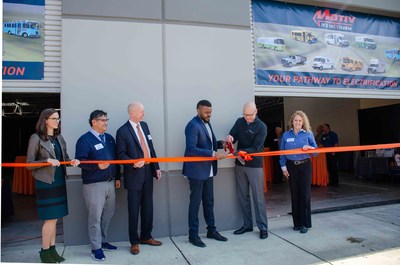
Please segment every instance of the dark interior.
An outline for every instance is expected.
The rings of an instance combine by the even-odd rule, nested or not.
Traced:
[[[15,156],[22,156],[26,155],[28,141],[31,134],[35,132],[35,125],[40,114],[43,109],[50,108],[60,109],[60,95],[57,93],[48,94],[42,93],[2,93],[2,162],[14,162]],[[13,168],[2,168],[2,175],[12,175],[13,171]]]

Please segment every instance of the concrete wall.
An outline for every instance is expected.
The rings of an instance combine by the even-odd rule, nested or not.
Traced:
[[[70,157],[74,156],[76,139],[89,129],[88,116],[93,109],[102,109],[107,111],[110,119],[108,132],[114,135],[116,131],[127,119],[127,104],[136,99],[145,105],[145,119],[149,124],[158,157],[182,156],[184,151],[184,126],[196,114],[195,105],[201,99],[209,99],[213,104],[212,124],[218,139],[224,138],[237,117],[241,115],[243,102],[254,100],[252,50],[250,26],[249,1],[239,0],[200,1],[192,0],[123,0],[110,2],[105,0],[63,0],[62,13],[62,76],[61,101],[63,134],[67,141]],[[188,181],[181,176],[182,163],[165,163],[161,165],[164,177],[154,184],[154,211],[155,215],[153,235],[157,237],[182,235],[187,233],[187,211],[189,200]],[[220,170],[215,180],[215,203],[216,225],[220,231],[239,227],[242,222],[237,205],[233,161],[224,160],[219,163]],[[80,169],[69,169],[70,177],[67,182],[70,213],[64,220],[64,240],[67,245],[88,243],[86,217],[81,190]],[[117,210],[109,231],[110,241],[126,241],[128,237],[126,191],[122,189],[117,191]],[[344,135],[345,126],[339,126],[339,119],[335,119],[331,116],[323,118],[329,120],[338,133]],[[318,109],[304,109],[309,115],[318,113]],[[205,225],[200,212],[201,232],[205,231]],[[322,117],[316,116],[315,123],[323,121]],[[341,103],[343,108],[340,113],[346,113],[347,107]],[[289,115],[292,109],[285,109],[285,116]]]
[[[249,27],[242,27],[239,22],[231,27],[227,27],[233,20],[233,14],[227,14],[221,4],[217,4],[212,17],[204,10],[195,13],[204,13],[204,25],[189,23],[177,23],[181,18],[174,8],[179,1],[165,1],[162,6],[156,1],[149,1],[148,5],[143,1],[120,1],[108,9],[108,1],[97,1],[94,10],[92,1],[65,1],[63,6],[62,71],[61,103],[63,124],[63,134],[66,138],[70,155],[74,155],[76,140],[89,129],[88,118],[91,111],[98,108],[107,111],[110,119],[108,132],[114,135],[117,129],[128,119],[126,107],[133,100],[141,101],[145,107],[145,119],[149,124],[158,157],[182,156],[185,148],[184,129],[187,123],[196,113],[195,106],[200,99],[209,99],[213,105],[212,124],[218,139],[224,139],[237,117],[241,115],[243,102],[254,99],[252,84],[253,79],[251,37]],[[188,181],[181,175],[182,163],[162,163],[163,179],[154,183],[154,210],[155,216],[153,233],[155,237],[186,234],[189,197]],[[233,171],[233,160],[219,162],[220,171],[215,180],[215,205],[216,225],[220,231],[240,227],[242,221],[238,210]],[[80,170],[72,168],[67,172],[71,175],[67,183],[70,213],[64,220],[64,240],[67,245],[88,243],[85,206],[82,202]],[[111,241],[124,241],[128,240],[126,190],[117,190],[117,209],[109,231]],[[174,23],[161,23],[159,15],[160,7]],[[242,16],[249,19],[248,5],[239,1],[243,7]],[[205,225],[200,211],[201,232],[205,231]],[[140,11],[130,12],[137,3]],[[223,26],[214,26],[219,22]],[[197,3],[196,8],[202,9]]]
[[[188,221],[189,185],[187,179],[183,178],[180,172],[163,172],[162,179],[154,182],[154,211],[153,234],[154,238],[182,235],[188,234]],[[231,169],[219,169],[219,173],[214,179],[215,200],[214,211],[217,229],[221,231],[236,229],[242,225],[242,220],[237,206],[238,202],[235,184],[232,177],[233,173]],[[80,245],[89,243],[87,224],[87,215],[82,194],[82,182],[79,176],[69,177],[67,184],[67,192],[69,207],[69,213],[64,219],[63,225],[64,229],[64,243],[67,245]],[[108,232],[110,242],[129,241],[128,228],[127,195],[127,191],[122,188],[115,191],[117,195],[116,206],[116,212],[111,222]],[[202,210],[200,210],[199,217],[200,222],[199,229],[200,233],[206,233],[206,226],[202,214]]]

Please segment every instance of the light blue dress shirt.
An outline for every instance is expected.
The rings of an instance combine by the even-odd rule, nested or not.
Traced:
[[[314,136],[312,132],[308,132],[302,129],[296,135],[293,129],[285,132],[282,137],[281,143],[280,150],[287,150],[303,148],[303,146],[308,145],[317,148],[317,145]],[[284,171],[285,169],[287,160],[302,160],[310,158],[310,154],[294,154],[292,155],[280,155],[280,165]]]

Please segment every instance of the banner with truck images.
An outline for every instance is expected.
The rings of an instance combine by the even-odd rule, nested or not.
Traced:
[[[3,0],[3,46],[2,55],[3,60],[2,71],[2,78],[14,80],[20,79],[29,80],[42,80],[44,77],[44,43],[43,28],[45,20],[45,0]]]
[[[268,86],[312,87],[374,89],[400,90],[400,20],[393,18],[327,8],[263,0],[252,0],[252,29],[254,45],[254,51],[255,85]]]

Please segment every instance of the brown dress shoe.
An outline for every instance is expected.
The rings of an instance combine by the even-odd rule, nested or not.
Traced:
[[[140,242],[141,244],[145,244],[153,246],[158,246],[162,245],[162,242],[156,240],[152,238],[151,238],[147,240],[141,240]]]
[[[130,250],[131,254],[135,255],[139,254],[140,250],[139,248],[139,244],[132,244]]]

